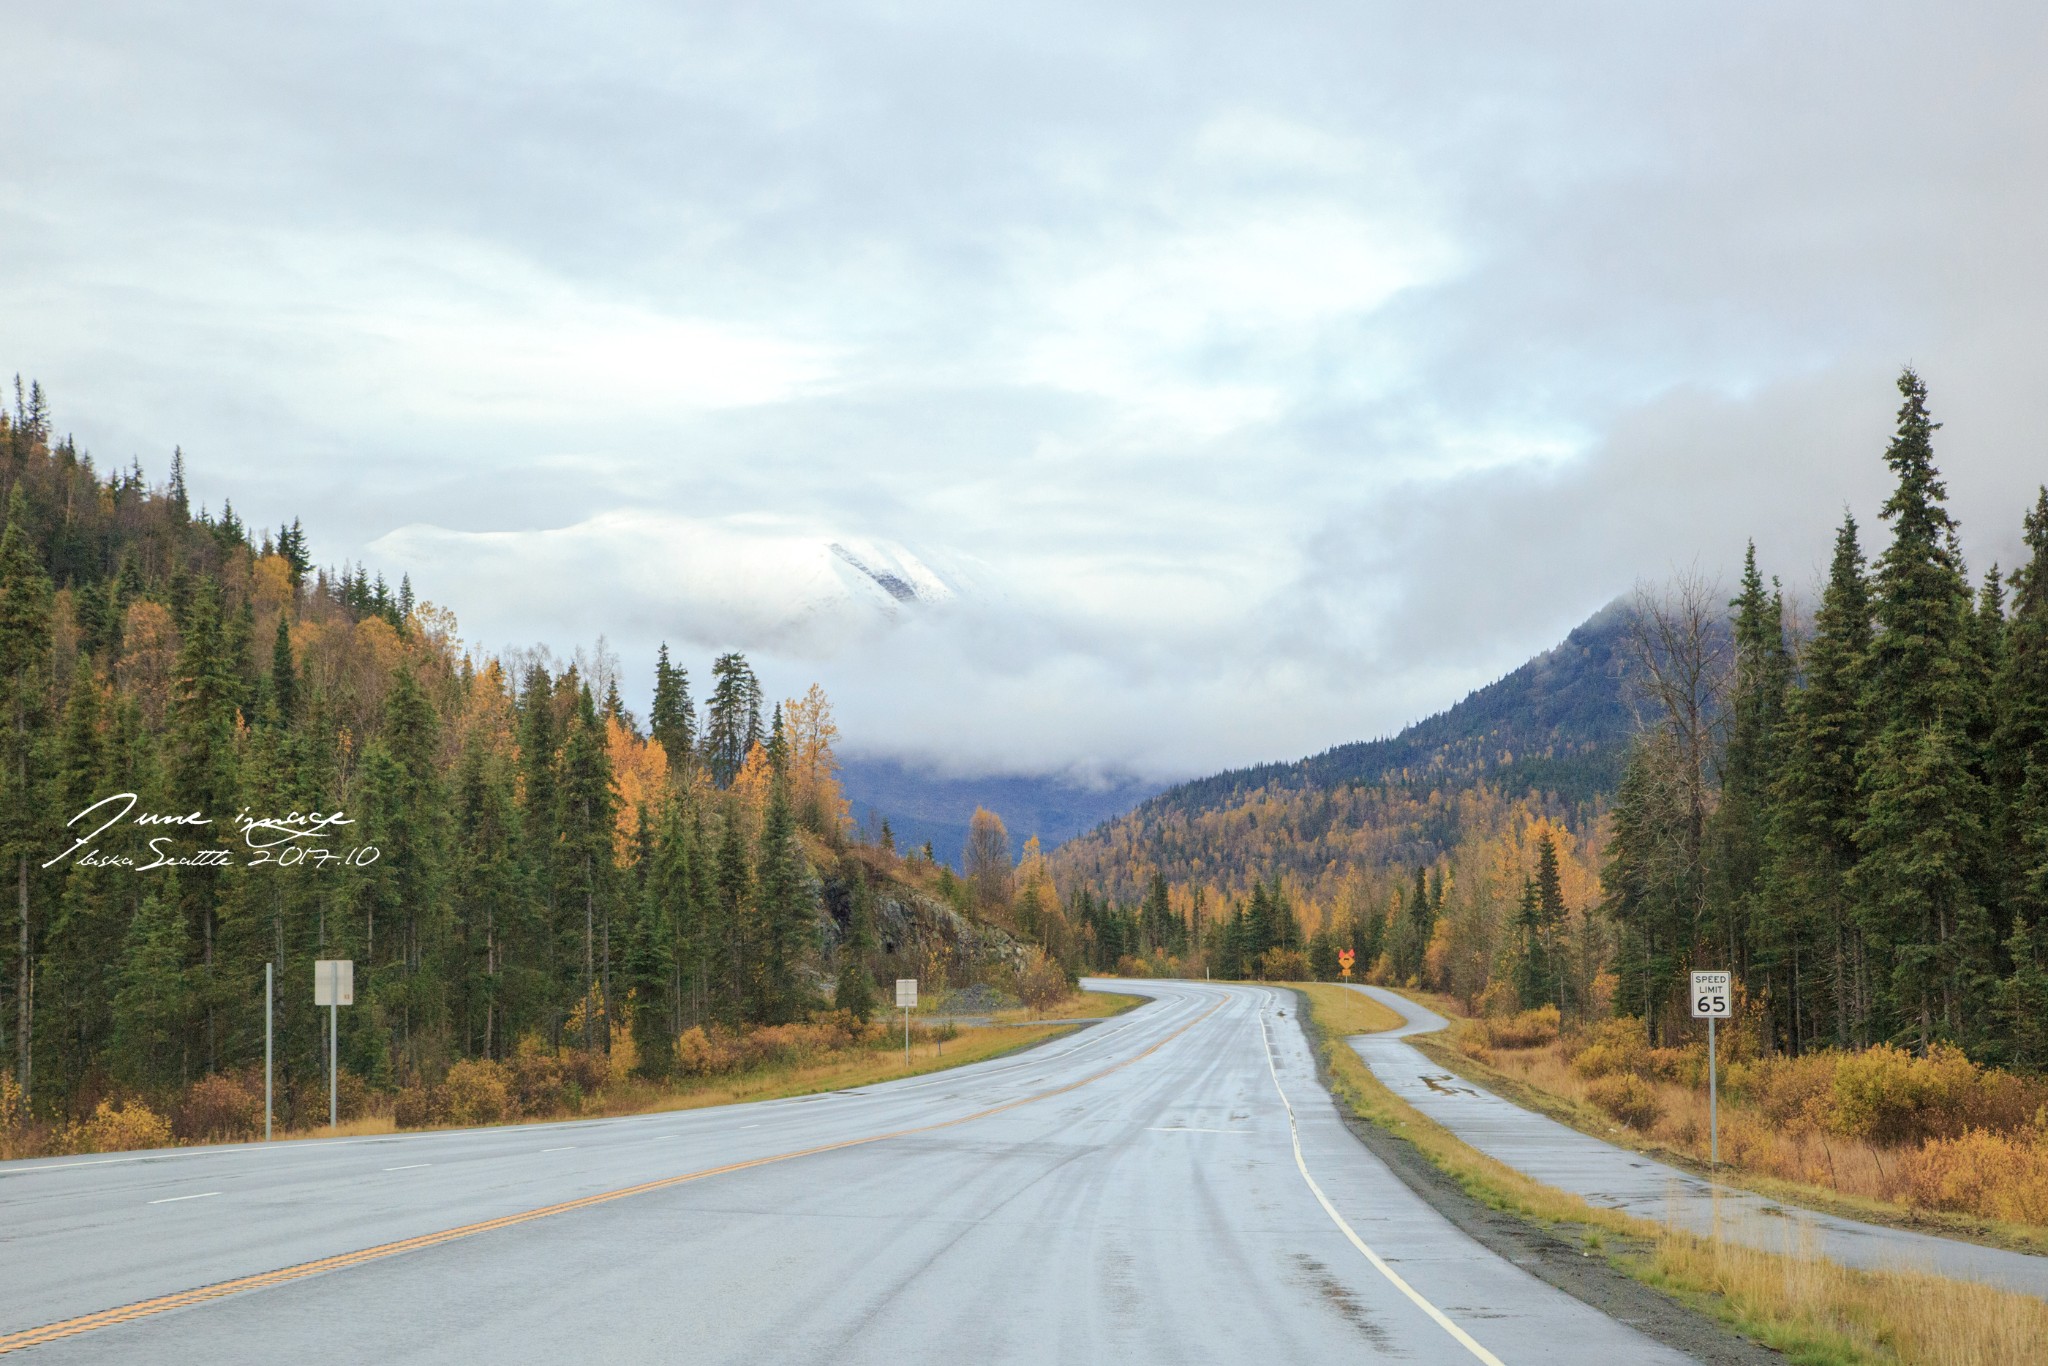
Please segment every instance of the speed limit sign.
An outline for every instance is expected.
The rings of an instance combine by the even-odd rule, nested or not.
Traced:
[[[1691,1016],[1700,1019],[1732,1019],[1732,974],[1726,971],[1693,971],[1691,975]]]

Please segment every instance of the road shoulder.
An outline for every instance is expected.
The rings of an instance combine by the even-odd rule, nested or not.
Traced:
[[[1343,1040],[1327,1038],[1316,1021],[1305,993],[1295,990],[1296,1013],[1316,1061],[1317,1079],[1330,1095],[1347,1129],[1410,1189],[1467,1236],[1563,1292],[1665,1345],[1707,1363],[1753,1366],[1783,1362],[1785,1357],[1728,1329],[1710,1317],[1613,1267],[1606,1258],[1615,1238],[1605,1235],[1597,1247],[1591,1233],[1566,1226],[1545,1226],[1485,1203],[1434,1163],[1408,1139],[1379,1126],[1347,1105],[1331,1071],[1329,1047],[1343,1047]]]

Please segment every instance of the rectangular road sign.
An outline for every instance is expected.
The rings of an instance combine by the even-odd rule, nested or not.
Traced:
[[[1732,974],[1727,971],[1693,971],[1691,975],[1690,1005],[1692,1018],[1704,1019],[1732,1019]]]
[[[353,960],[316,960],[315,967],[315,1006],[353,1005]]]
[[[917,1005],[918,989],[918,979],[896,979],[895,994],[895,1004],[897,1008],[906,1010],[915,1009]]]

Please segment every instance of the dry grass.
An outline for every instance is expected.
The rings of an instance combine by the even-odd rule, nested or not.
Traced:
[[[1327,983],[1293,983],[1294,989],[1308,995],[1312,1002],[1315,1018],[1333,1033],[1342,1036],[1381,1032],[1399,1027],[1404,1021],[1395,1011],[1369,996],[1339,984]]]
[[[2048,1138],[2036,1127],[2000,1134],[1969,1126],[1966,1117],[1942,1121],[1961,1132],[1895,1144],[1875,1143],[1832,1124],[1833,1058],[1823,1055],[1780,1066],[1737,1063],[1722,1073],[1719,1177],[1772,1197],[1873,1222],[1932,1231],[2030,1252],[2048,1251]],[[1605,1040],[1608,1028],[1530,1048],[1489,1048],[1482,1022],[1458,1021],[1450,1034],[1412,1039],[1431,1059],[1526,1106],[1601,1138],[1703,1171],[1709,1158],[1709,1116],[1702,1049],[1618,1046]],[[1861,1060],[1859,1070],[1881,1079],[1905,1071],[1892,1057]],[[1858,1076],[1846,1090],[1859,1101],[1873,1090]],[[1875,1110],[1880,1130],[1904,1123]]]
[[[1617,1268],[1693,1301],[1737,1329],[1803,1363],[1877,1362],[1935,1366],[1990,1366],[2039,1359],[2040,1344],[2048,1341],[2048,1302],[1978,1284],[1911,1272],[1867,1272],[1848,1269],[1813,1255],[1810,1244],[1775,1253],[1729,1244],[1591,1206],[1576,1196],[1543,1185],[1468,1146],[1386,1089],[1342,1040],[1343,1024],[1325,1016],[1320,996],[1311,996],[1311,1018],[1322,1032],[1321,1046],[1338,1100],[1359,1116],[1414,1143],[1430,1161],[1483,1203],[1570,1231],[1591,1250],[1606,1251]]]

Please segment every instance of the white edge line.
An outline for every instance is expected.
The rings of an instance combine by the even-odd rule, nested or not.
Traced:
[[[428,1167],[434,1164],[428,1163],[417,1163],[384,1168],[384,1172],[392,1172],[418,1169]]]
[[[205,1198],[221,1195],[219,1191],[157,1199],[146,1203],[153,1205]]]
[[[1263,1012],[1258,1019],[1270,1074],[1287,1114],[1295,1161],[1302,1177],[1326,1213],[1351,1242],[1386,1279],[1480,1361],[1489,1366],[1504,1366],[1501,1360],[1480,1344],[1411,1286],[1365,1243],[1338,1211],[1312,1176],[1305,1162],[1294,1112],[1277,1075]]]

